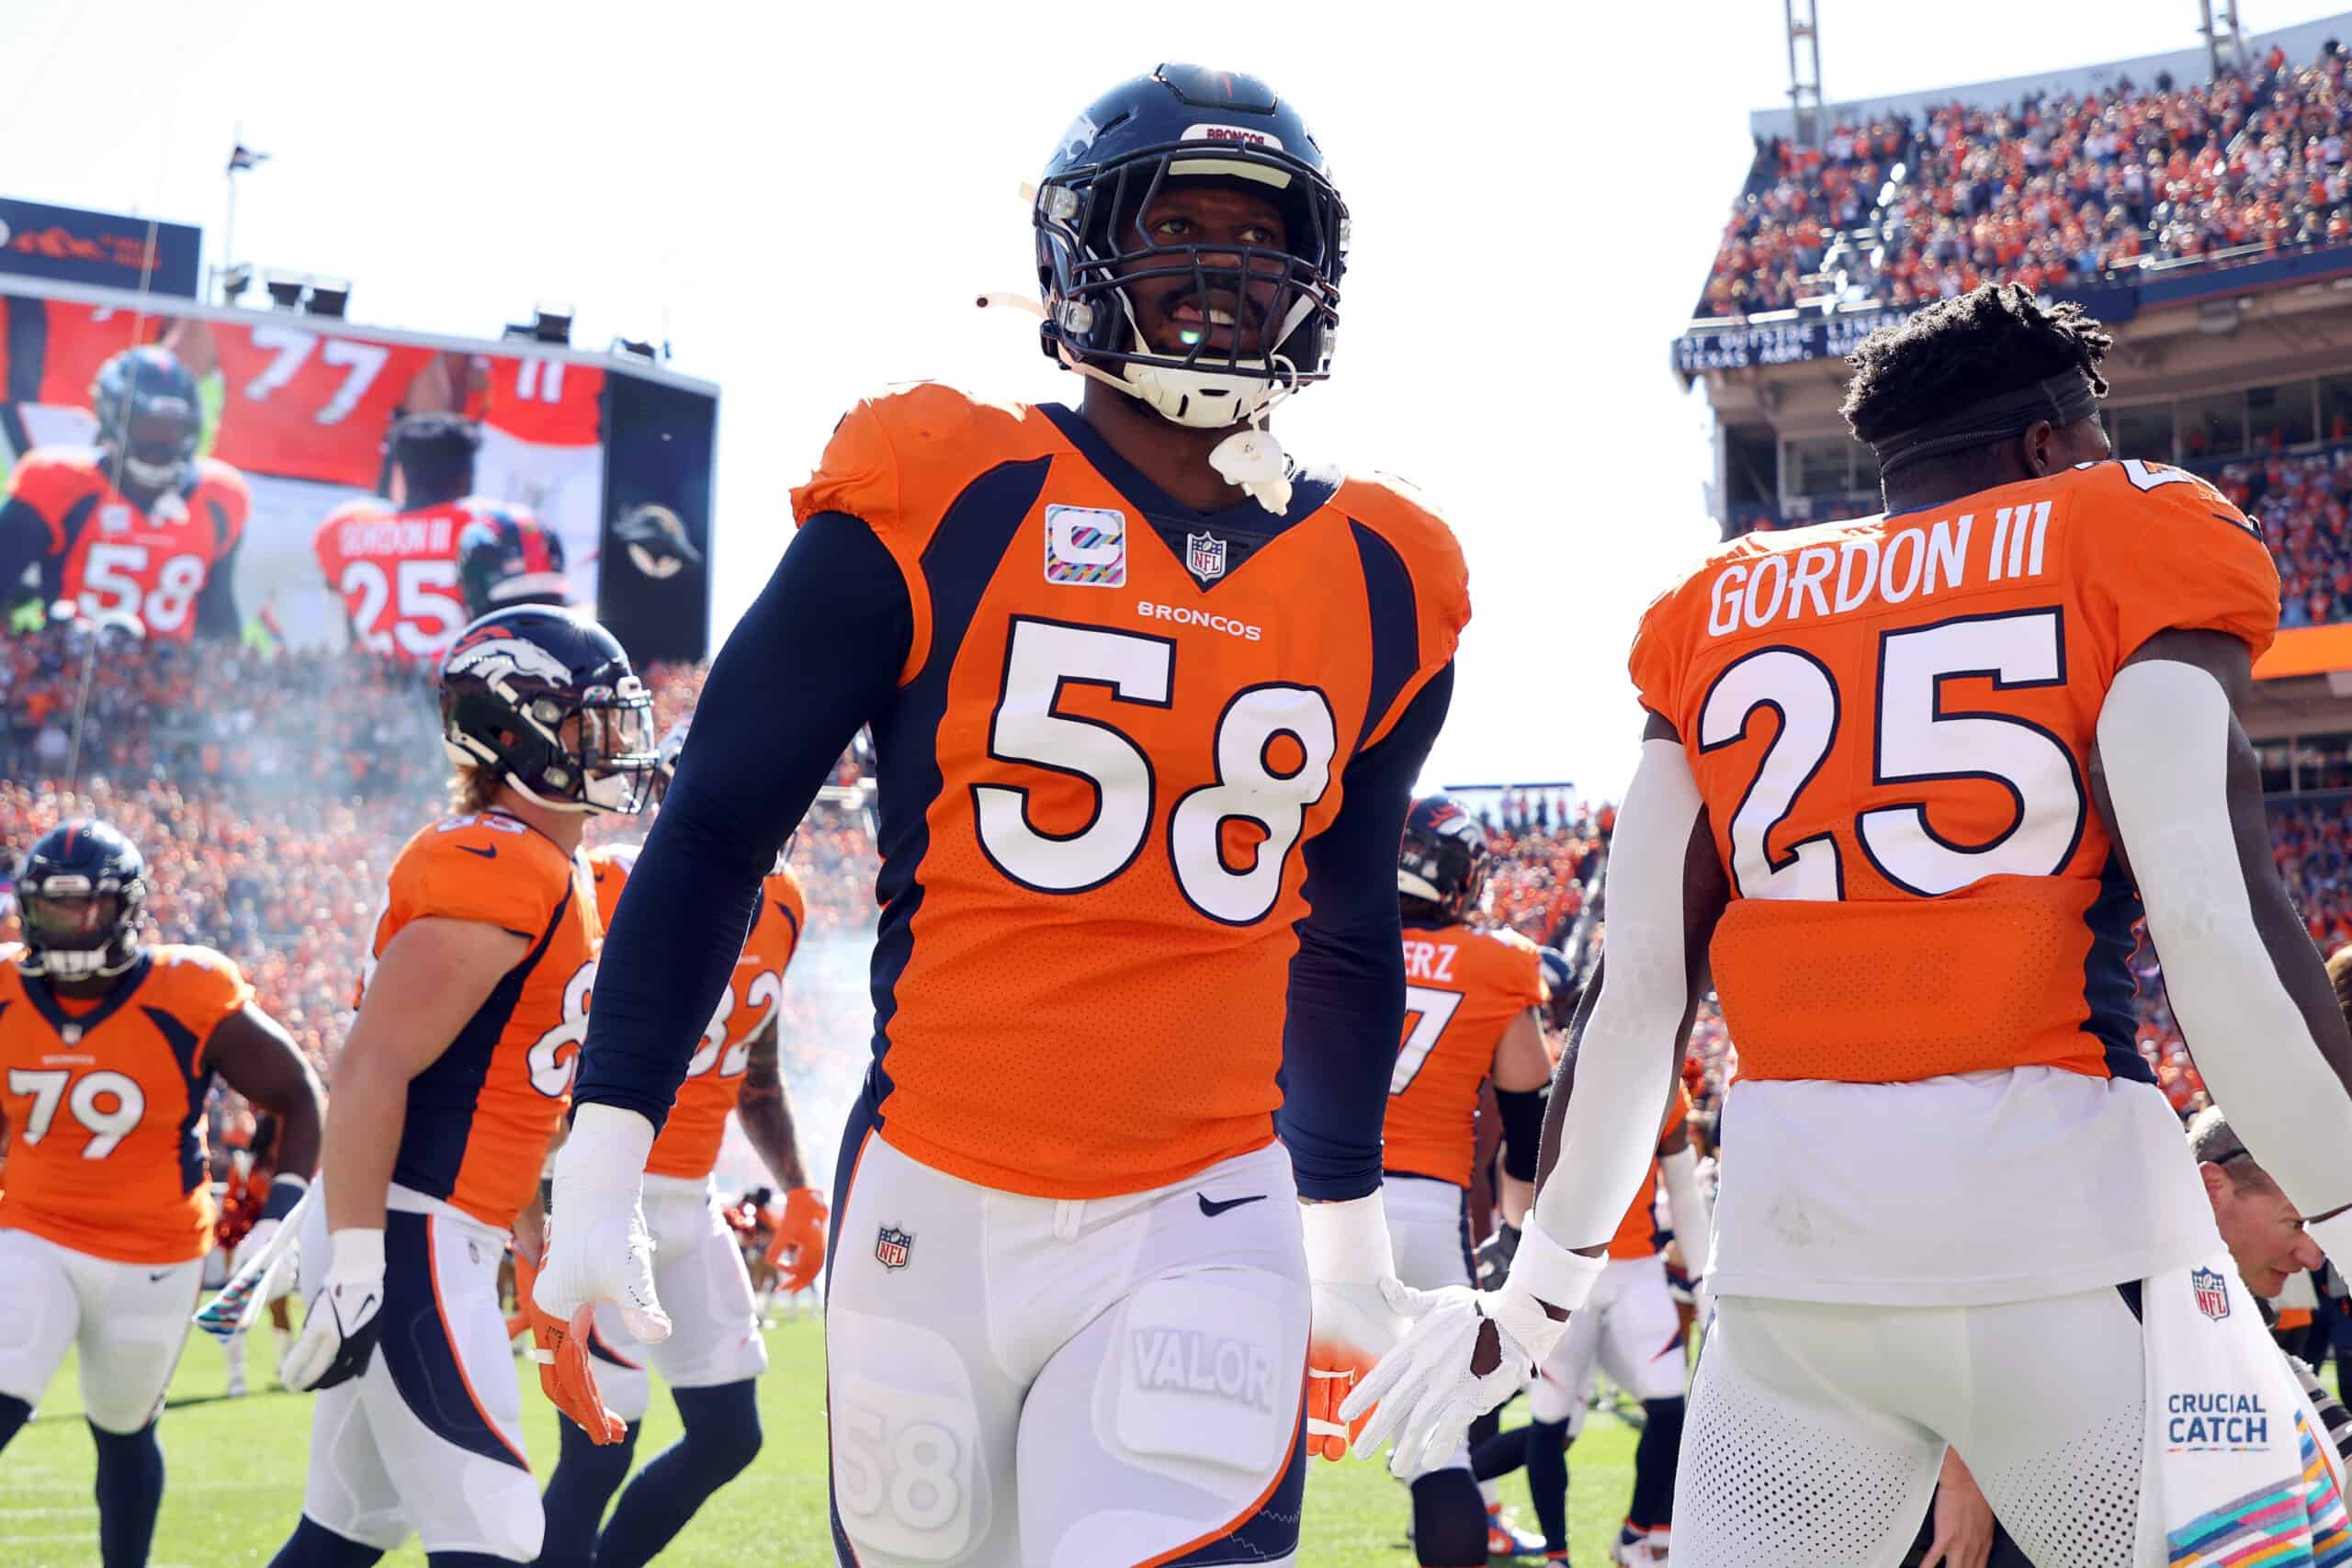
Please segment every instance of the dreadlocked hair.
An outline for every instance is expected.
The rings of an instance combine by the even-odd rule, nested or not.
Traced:
[[[1868,445],[1910,430],[1979,401],[2019,389],[2073,368],[2082,372],[2100,397],[2109,389],[2098,367],[2115,341],[2098,321],[2072,300],[2044,308],[2027,287],[2012,283],[1981,286],[1968,293],[1928,306],[1899,323],[1874,331],[1847,360],[1853,369],[1840,411],[1855,436]]]

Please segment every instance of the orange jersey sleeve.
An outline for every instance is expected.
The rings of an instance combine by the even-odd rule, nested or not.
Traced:
[[[1544,985],[1540,961],[1532,945],[1459,925],[1438,928],[1406,927],[1407,1014],[1384,1127],[1384,1168],[1390,1172],[1432,1178],[1467,1187],[1473,1178],[1478,1100],[1501,1038],[1513,1021],[1542,1001]]]
[[[944,514],[966,486],[1005,458],[1031,458],[1050,448],[1050,434],[1035,429],[1032,411],[980,400],[940,383],[922,382],[857,403],[838,424],[813,475],[791,494],[796,523],[824,512],[850,514],[865,522],[892,556],[908,585],[914,629],[901,682],[911,680],[929,652],[932,605],[920,558]],[[919,461],[902,462],[901,453],[917,453]]]
[[[1607,1255],[1613,1258],[1636,1258],[1648,1257],[1657,1252],[1656,1206],[1660,1170],[1658,1162],[1655,1157],[1639,1191],[1608,1245]],[[1692,1108],[1687,1089],[1678,1082],[1659,1136],[1661,1145],[1686,1122]]]
[[[23,502],[39,515],[49,527],[49,551],[61,554],[69,547],[68,518],[81,505],[106,492],[109,487],[94,451],[86,448],[38,447],[21,457],[9,477],[9,499]]]
[[[211,1077],[203,1051],[219,1024],[251,1000],[252,989],[232,962],[209,949],[158,943],[96,1004],[58,997],[40,977],[26,976],[0,952],[0,1101],[13,1135],[5,1194],[0,1192],[0,1228],[21,1229],[91,1257],[160,1266],[201,1257],[211,1244],[217,1217],[209,1186],[201,1113]]]
[[[1412,588],[1412,615],[1417,635],[1417,663],[1413,673],[1371,725],[1364,744],[1377,744],[1424,686],[1453,657],[1471,613],[1466,562],[1452,531],[1420,496],[1399,481],[1385,477],[1367,479],[1350,478],[1332,502],[1347,511],[1359,527],[1366,527],[1395,553]]]
[[[697,1181],[710,1176],[721,1147],[728,1115],[735,1108],[754,1039],[777,1021],[785,976],[805,918],[805,898],[797,877],[788,869],[771,874],[763,884],[761,906],[729,981],[678,1091],[674,1106],[648,1157],[647,1174]]]
[[[438,1057],[412,1081],[393,1180],[412,1190],[442,1200],[492,1226],[508,1227],[533,1193],[555,1125],[565,1110],[585,1028],[602,928],[588,872],[539,833],[511,818],[488,813],[442,821],[413,837],[394,863],[359,1004],[366,1007],[374,962],[410,920],[438,918],[491,924],[526,938],[530,946]]]
[[[2253,528],[2203,483],[2157,465],[2108,461],[1894,516],[1747,536],[1726,547],[1646,613],[1629,665],[1645,706],[1673,723],[1690,759],[1735,896],[1713,939],[1713,973],[1744,1077],[1893,1081],[2028,1064],[2141,1078],[2128,960],[2139,900],[2088,795],[2098,716],[2117,668],[2148,637],[2168,627],[2223,630],[2260,652],[2277,626],[2276,571]]]

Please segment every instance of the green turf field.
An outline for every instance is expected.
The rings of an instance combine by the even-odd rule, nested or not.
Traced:
[[[161,1431],[171,1473],[153,1559],[155,1568],[197,1568],[266,1563],[299,1515],[310,1426],[308,1399],[268,1389],[239,1401],[225,1400],[222,1359],[213,1343],[198,1334],[189,1344]],[[762,1386],[767,1443],[751,1472],[714,1497],[661,1562],[686,1568],[772,1564],[831,1568],[826,1539],[820,1329],[812,1319],[781,1325],[770,1332],[773,1365]],[[96,1513],[90,1495],[93,1459],[70,1360],[37,1416],[0,1457],[0,1563],[9,1568],[82,1568],[96,1562]],[[1353,1461],[1310,1468],[1303,1563],[1310,1568],[1409,1568],[1415,1560],[1404,1544],[1406,1495],[1379,1466]],[[1633,1433],[1606,1415],[1595,1416],[1572,1453],[1572,1544],[1577,1562],[1599,1568],[1630,1489]],[[525,1416],[534,1461],[549,1466],[556,1450],[555,1416],[531,1384]],[[677,1435],[674,1413],[658,1394],[641,1452],[655,1452]],[[1504,1489],[1513,1506],[1525,1514],[1524,1488],[1515,1476]],[[424,1561],[413,1544],[385,1562],[413,1566]],[[264,1334],[254,1346],[256,1369],[268,1353]]]

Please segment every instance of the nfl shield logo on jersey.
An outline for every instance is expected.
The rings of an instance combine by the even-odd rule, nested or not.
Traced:
[[[2228,1289],[2223,1276],[2212,1269],[2201,1268],[2192,1270],[2190,1280],[2199,1311],[2211,1320],[2219,1321],[2227,1317],[2231,1310]]]
[[[885,1225],[879,1228],[874,1256],[886,1269],[894,1270],[905,1267],[909,1260],[912,1237],[910,1234],[899,1229]]]
[[[1188,533],[1186,537],[1188,570],[1196,578],[1205,581],[1221,578],[1227,570],[1227,542],[1212,536]]]

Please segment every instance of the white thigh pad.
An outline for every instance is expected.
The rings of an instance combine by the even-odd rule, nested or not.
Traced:
[[[1299,1399],[1295,1337],[1280,1305],[1267,1295],[1216,1282],[1213,1277],[1178,1277],[1151,1280],[1134,1292],[1125,1308],[1116,1352],[1123,1361],[1119,1376],[1097,1385],[1114,1393],[1108,1424],[1118,1446],[1137,1456],[1188,1460],[1262,1474],[1275,1463],[1294,1435]]]
[[[828,1310],[829,1416],[835,1499],[845,1531],[856,1544],[878,1555],[923,1562],[952,1562],[988,1530],[989,1510],[978,1414],[968,1371],[956,1347],[943,1336],[918,1324],[860,1313],[834,1304]]]

